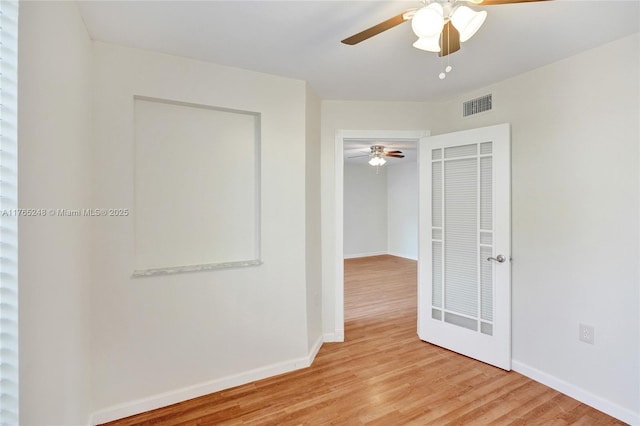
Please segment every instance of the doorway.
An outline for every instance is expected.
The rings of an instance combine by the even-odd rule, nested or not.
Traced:
[[[344,194],[344,156],[345,142],[355,141],[367,144],[367,141],[386,142],[394,141],[400,143],[410,143],[417,144],[420,138],[429,136],[430,132],[425,130],[379,130],[373,131],[341,130],[336,132],[335,141],[335,241],[335,288],[334,323],[335,333],[333,337],[333,341],[344,341]]]

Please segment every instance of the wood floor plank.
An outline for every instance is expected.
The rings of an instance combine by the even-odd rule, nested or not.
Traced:
[[[106,424],[114,426],[169,425],[173,426],[200,425],[292,425],[481,425],[621,425],[625,424],[515,372],[507,372],[419,340],[416,331],[417,305],[416,262],[391,256],[376,256],[345,261],[345,343],[324,343],[311,367],[190,400]]]

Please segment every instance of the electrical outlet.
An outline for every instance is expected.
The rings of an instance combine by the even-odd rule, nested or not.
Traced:
[[[579,324],[579,340],[586,343],[594,345],[594,327],[589,325]]]

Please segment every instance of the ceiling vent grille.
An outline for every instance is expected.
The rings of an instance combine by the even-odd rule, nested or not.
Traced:
[[[463,117],[466,117],[483,112],[488,111],[492,109],[492,94],[487,95],[483,96],[467,101],[463,103]]]

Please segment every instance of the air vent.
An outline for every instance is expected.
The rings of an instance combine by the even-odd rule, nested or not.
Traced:
[[[463,117],[466,117],[483,112],[488,111],[492,109],[492,94],[487,95],[483,96],[467,101],[463,103]]]

